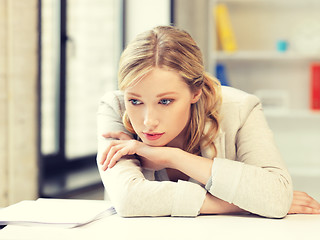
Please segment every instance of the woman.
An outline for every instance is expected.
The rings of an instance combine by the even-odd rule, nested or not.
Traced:
[[[320,205],[307,194],[296,192],[293,196],[291,179],[280,156],[262,111],[260,101],[254,96],[229,87],[221,87],[218,81],[204,72],[201,52],[189,34],[170,26],[157,27],[138,36],[124,51],[120,59],[119,74],[119,91],[104,95],[99,108],[98,119],[99,146],[97,159],[102,180],[113,204],[120,216],[196,216],[200,214],[216,214],[242,212],[248,212],[267,217],[282,218],[288,213],[319,213]]]

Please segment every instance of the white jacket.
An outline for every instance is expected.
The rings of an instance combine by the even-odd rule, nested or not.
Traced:
[[[285,216],[290,208],[292,199],[292,184],[291,179],[274,142],[273,135],[268,126],[262,110],[261,104],[258,98],[254,96],[230,87],[222,87],[223,101],[221,111],[220,131],[215,141],[217,156],[213,162],[211,178],[205,186],[192,179],[186,181],[170,182],[165,170],[157,171],[142,169],[138,160],[133,158],[120,160],[114,167],[105,171],[100,170],[102,166],[98,164],[101,178],[111,200],[119,214],[126,217],[137,216],[197,216],[207,192],[221,199],[238,206],[243,209],[262,216],[280,218]],[[98,112],[98,162],[106,146],[108,140],[101,136],[104,132],[117,131],[127,132],[122,123],[122,115],[125,109],[123,95],[120,91],[105,94],[101,100]],[[210,150],[205,148],[200,150],[203,157],[212,158]]]

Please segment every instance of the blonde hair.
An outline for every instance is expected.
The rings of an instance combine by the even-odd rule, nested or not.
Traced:
[[[157,67],[168,70],[173,70],[179,73],[182,78],[190,88],[193,93],[201,88],[202,92],[200,99],[196,103],[191,105],[191,114],[190,123],[187,132],[186,151],[195,154],[200,154],[200,141],[203,147],[209,146],[213,148],[216,154],[216,149],[214,144],[214,140],[217,135],[219,127],[219,111],[221,103],[221,87],[219,81],[215,78],[204,72],[203,60],[201,52],[196,43],[188,33],[171,26],[160,26],[138,35],[126,48],[123,52],[120,59],[118,77],[119,90],[123,90],[135,84],[154,68]],[[135,134],[128,115],[125,113],[123,117],[123,123],[127,130]],[[207,122],[211,123],[209,129],[204,130]]]

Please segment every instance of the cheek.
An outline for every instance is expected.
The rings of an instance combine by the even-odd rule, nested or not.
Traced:
[[[126,110],[131,123],[134,129],[135,128],[136,128],[138,123],[141,122],[141,116],[140,111],[136,109],[132,109],[131,107],[127,107]]]
[[[177,125],[183,128],[184,128],[187,123],[188,123],[190,114],[190,107],[188,104],[187,106],[183,106],[178,108],[173,111],[174,114],[171,113],[174,118],[173,121],[177,123]]]

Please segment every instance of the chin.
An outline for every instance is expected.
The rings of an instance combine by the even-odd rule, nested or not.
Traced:
[[[147,142],[142,142],[149,146],[156,147],[163,147],[167,145],[165,144],[157,143]]]
[[[142,142],[149,146],[156,147],[163,147],[167,145],[168,144],[167,142],[159,141],[152,141],[144,139],[142,139]]]

